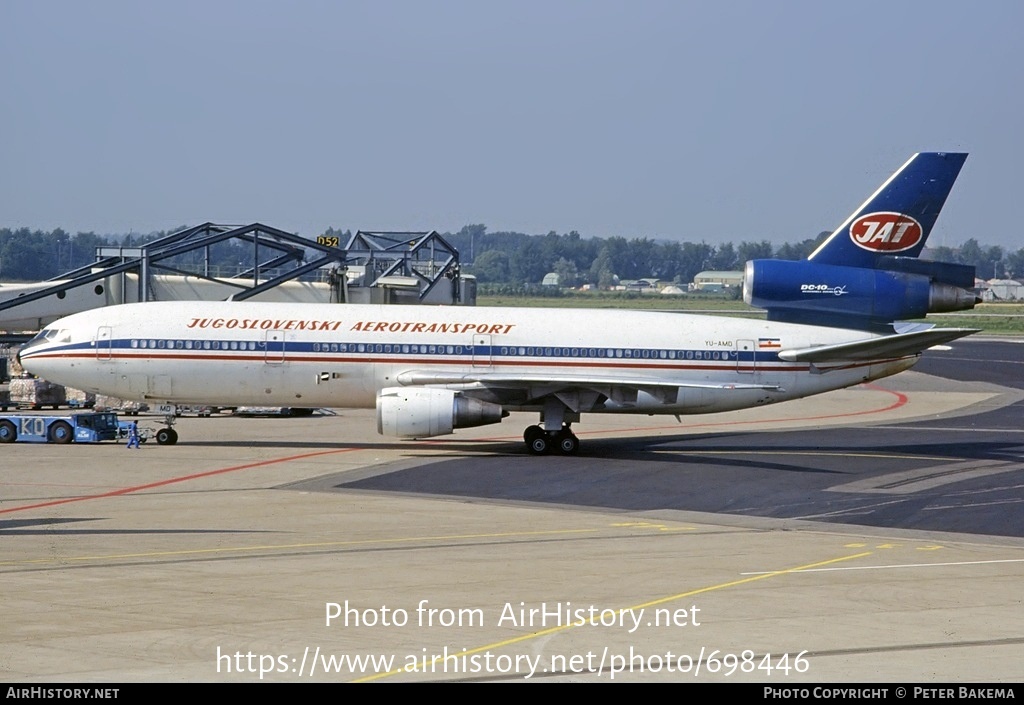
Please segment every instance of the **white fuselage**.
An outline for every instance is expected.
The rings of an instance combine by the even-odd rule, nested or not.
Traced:
[[[912,366],[916,356],[815,366],[778,360],[778,350],[842,343],[871,336],[861,331],[679,313],[609,310],[264,303],[195,301],[120,305],[88,311],[57,321],[22,352],[24,367],[38,376],[75,388],[130,399],[226,406],[373,407],[379,389],[407,385],[446,386],[516,409],[538,408],[536,403],[557,380],[580,380],[580,387],[596,390],[601,402],[581,411],[685,414],[729,410],[808,396],[891,375]],[[616,391],[630,385],[638,390],[632,397]],[[668,398],[663,390],[673,384],[681,385]]]

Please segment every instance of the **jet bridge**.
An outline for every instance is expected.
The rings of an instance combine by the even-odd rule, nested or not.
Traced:
[[[466,292],[461,278],[458,253],[437,231],[411,232],[359,231],[342,244],[340,236],[326,235],[311,239],[258,223],[243,226],[203,223],[134,247],[105,246],[97,248],[95,261],[38,284],[0,284],[0,331],[36,330],[64,315],[105,305],[154,300],[257,300],[312,302],[432,303],[437,304],[475,303],[475,291]],[[237,265],[227,268],[218,263],[217,250],[231,246]]]

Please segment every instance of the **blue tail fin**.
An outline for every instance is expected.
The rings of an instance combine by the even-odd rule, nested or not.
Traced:
[[[810,255],[803,261],[755,260],[745,263],[744,298],[751,305],[766,309],[769,320],[892,332],[894,322],[921,318],[930,313],[970,309],[979,301],[973,292],[974,267],[917,259],[968,155],[961,153],[921,153],[914,155]]]
[[[917,257],[921,252],[950,191],[967,157],[966,153],[933,153],[916,153],[872,195],[807,258],[818,263],[870,268],[874,268],[879,258],[885,256]]]

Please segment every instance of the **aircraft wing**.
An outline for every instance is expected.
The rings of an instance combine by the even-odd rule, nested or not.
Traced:
[[[930,347],[942,344],[980,331],[977,329],[945,328],[930,329],[871,338],[847,343],[783,350],[777,354],[780,359],[790,362],[807,362],[816,363],[825,362],[858,361],[877,359],[895,358],[918,354]]]
[[[747,389],[779,391],[779,385],[728,383],[707,383],[606,375],[552,375],[496,373],[486,371],[472,372],[408,371],[397,375],[397,382],[406,386],[444,385],[474,396],[482,393],[502,403],[524,403],[552,396],[558,397],[572,411],[587,411],[604,398],[635,402],[638,393],[643,392],[667,404],[677,403],[681,388],[725,391]]]
[[[453,385],[476,384],[489,387],[506,388],[522,388],[543,385],[550,385],[562,388],[625,387],[637,389],[644,388],[689,388],[722,390],[735,389],[778,389],[778,385],[722,383],[696,383],[684,381],[657,380],[634,377],[597,376],[583,375],[514,375],[506,373],[452,373],[428,371],[410,371],[399,374],[397,378],[400,384],[407,386],[420,385]]]

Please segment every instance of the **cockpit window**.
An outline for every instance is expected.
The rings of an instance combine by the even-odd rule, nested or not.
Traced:
[[[32,338],[27,342],[26,346],[41,342],[46,340],[46,335],[50,332],[49,329],[44,329],[38,333]]]
[[[43,343],[65,343],[70,342],[71,338],[70,331],[66,329],[46,328],[41,331],[28,342],[25,344],[24,349]]]

